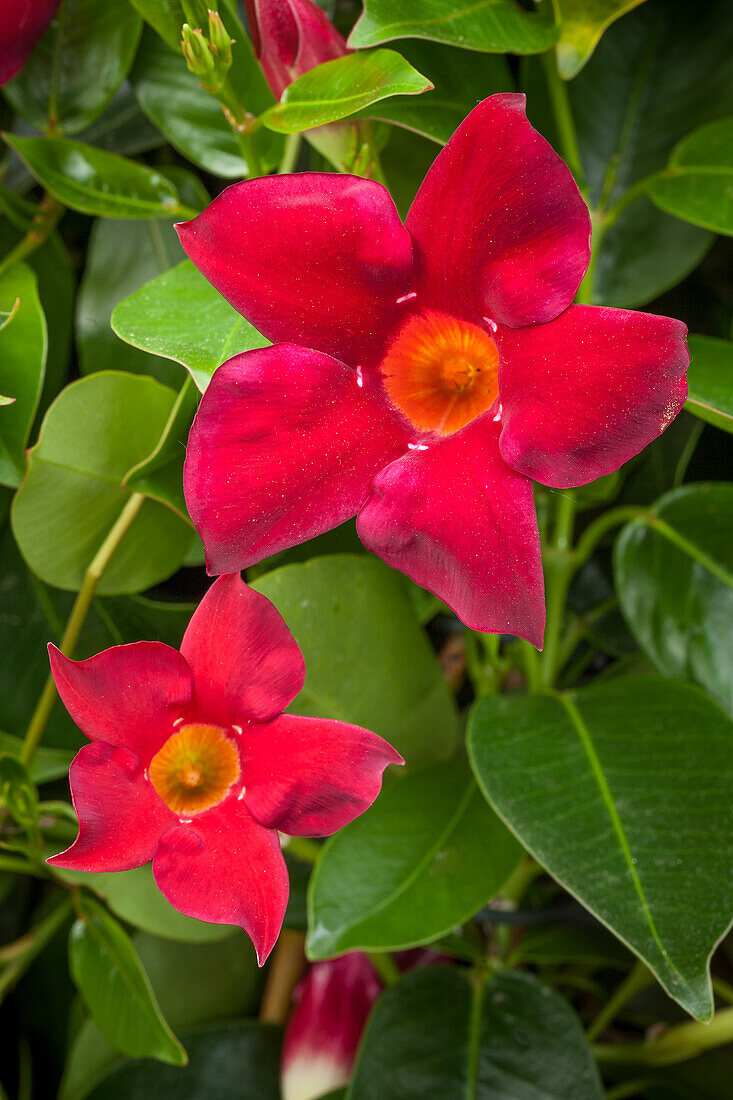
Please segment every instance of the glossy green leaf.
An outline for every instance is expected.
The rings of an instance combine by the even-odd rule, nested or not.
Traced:
[[[149,456],[130,470],[124,480],[125,488],[142,493],[171,507],[184,519],[188,518],[183,489],[183,466],[188,435],[198,403],[198,392],[191,378],[187,376],[171,410],[168,421],[155,448]]]
[[[586,63],[608,26],[644,0],[553,0],[557,19],[560,24],[560,38],[556,48],[558,69],[560,76],[567,80],[574,77]]]
[[[491,804],[536,859],[646,963],[672,998],[698,1019],[708,1020],[714,1008],[709,973],[710,954],[729,926],[733,912],[733,883],[728,872],[733,851],[733,823],[728,809],[733,793],[733,779],[729,765],[733,723],[716,703],[695,687],[651,677],[613,681],[561,696],[486,697],[476,705],[469,720],[468,750],[477,779]]]
[[[346,1100],[378,1100],[398,1096],[402,1100],[547,1100],[601,1100],[604,1095],[597,1069],[577,1016],[563,998],[529,974],[503,972],[488,981],[456,967],[430,967],[412,972],[386,991],[375,1007],[362,1043]]]
[[[246,936],[228,937],[226,941],[215,943],[177,943],[139,932],[133,938],[133,945],[146,972],[164,1018],[177,1030],[229,1017],[256,1013],[262,983],[262,972],[258,970],[252,947]],[[59,1100],[80,1100],[123,1059],[121,1054],[105,1040],[92,1020],[86,1019],[74,1039],[67,1062]]]
[[[26,264],[15,264],[0,273],[0,309],[14,318],[0,329],[0,394],[15,400],[0,411],[0,484],[18,486],[25,471],[25,449],[43,385],[47,345],[46,322],[39,299],[35,274]]]
[[[186,1063],[186,1054],[163,1017],[148,979],[129,938],[120,924],[94,899],[81,894],[79,901],[79,916],[72,928],[69,941],[69,961],[73,978],[95,1023],[108,1041],[131,1057],[151,1057],[180,1066]]]
[[[186,21],[180,0],[131,0],[132,5],[140,14],[146,22],[150,24],[169,46],[173,49],[178,49],[180,45],[182,24]]]
[[[39,130],[45,130],[48,124],[58,133],[77,133],[100,115],[123,81],[131,65],[140,36],[141,19],[127,0],[63,0],[55,17],[18,76],[3,90],[17,112]]]
[[[217,367],[227,359],[240,352],[268,345],[267,341],[222,297],[188,260],[170,271],[154,279],[117,306],[112,317],[112,327],[119,337],[136,347],[181,363],[189,370],[199,389],[203,392]]]
[[[646,516],[628,525],[620,534],[615,551],[615,573],[621,607],[635,637],[663,674],[693,680],[702,685],[733,713],[733,539],[733,485],[716,482],[706,484],[686,485],[663,496]]]
[[[733,116],[702,126],[680,142],[674,150],[667,169],[649,180],[646,188],[653,201],[664,211],[699,226],[721,234],[733,235]]]
[[[412,607],[403,578],[372,558],[354,555],[335,555],[316,558],[303,564],[287,565],[255,580],[252,586],[266,595],[281,612],[303,652],[307,670],[305,687],[291,707],[295,712],[345,720],[368,728],[387,739],[403,756],[410,766],[448,757],[456,746],[456,717],[454,704],[436,659]]]
[[[520,54],[542,52],[557,40],[557,28],[542,15],[527,12],[511,0],[483,0],[457,8],[453,0],[422,0],[418,6],[411,0],[365,0],[363,13],[350,36],[349,43],[352,47],[362,48],[399,38],[418,37],[485,52],[510,52]]]
[[[700,335],[691,335],[688,340],[691,356],[691,363],[688,372],[688,396],[685,408],[698,417],[728,432],[733,432],[733,342]]]
[[[269,128],[280,133],[297,133],[317,126],[347,118],[381,100],[398,95],[417,95],[430,89],[434,86],[395,50],[379,49],[374,51],[352,54],[325,63],[309,71],[289,85],[283,93],[280,103],[264,113],[263,122]]]
[[[498,892],[521,858],[523,851],[485,802],[465,762],[435,764],[388,786],[372,808],[328,841],[312,875],[308,896],[309,930],[307,949],[310,958],[323,958],[356,949],[395,950],[428,943],[466,921]]]
[[[391,122],[421,134],[440,144],[445,144],[480,99],[499,91],[513,90],[514,84],[505,58],[498,56],[487,56],[420,39],[401,41],[399,51],[415,69],[424,74],[434,86],[434,90],[427,91],[416,98],[402,96],[385,99],[360,112],[355,117],[371,117]],[[412,168],[413,157],[405,156],[404,138],[400,137],[394,143],[399,146],[397,155]]]
[[[17,543],[28,565],[43,580],[59,588],[77,590],[90,563],[130,497],[121,483],[132,467],[152,453],[166,427],[177,395],[148,377],[100,371],[68,386],[51,406],[44,420],[38,443],[29,453],[29,472],[13,503],[12,522]],[[147,500],[113,555],[97,587],[100,596],[141,591],[173,573],[184,559],[194,536],[189,526],[170,509],[153,500]]]
[[[250,1020],[231,1020],[181,1032],[189,1057],[189,1064],[183,1069],[143,1061],[127,1062],[116,1068],[88,1094],[89,1100],[158,1100],[164,1095],[175,1095],[176,1100],[280,1100],[279,1082],[281,1035],[280,1029]]]
[[[511,956],[511,967],[521,963],[553,967],[562,967],[569,964],[590,967],[594,969],[607,967],[628,971],[631,959],[629,953],[618,940],[600,928],[571,927],[559,926],[532,928],[526,930]]]
[[[5,140],[22,158],[38,181],[63,204],[88,215],[130,218],[192,217],[197,213],[182,204],[176,187],[160,173],[135,162],[72,140],[57,138],[22,138],[5,134]]]

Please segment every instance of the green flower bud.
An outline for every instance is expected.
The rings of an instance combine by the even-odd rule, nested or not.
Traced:
[[[209,10],[208,14],[209,36],[210,45],[215,54],[219,71],[223,76],[232,65],[232,40],[225,28],[220,15],[215,11]]]

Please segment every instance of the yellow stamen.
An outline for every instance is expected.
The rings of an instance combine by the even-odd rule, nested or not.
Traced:
[[[218,727],[200,724],[192,724],[183,727],[168,739],[151,761],[149,768],[149,777],[157,793],[175,813],[188,816],[208,809],[220,802],[228,793],[231,787],[240,778],[241,770],[238,748],[226,732]]]

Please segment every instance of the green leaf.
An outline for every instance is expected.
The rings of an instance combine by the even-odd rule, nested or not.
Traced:
[[[28,565],[43,580],[59,588],[79,590],[86,569],[130,497],[121,484],[131,468],[152,453],[168,423],[176,394],[148,377],[112,372],[99,372],[73,383],[60,394],[45,416],[38,442],[29,453],[28,474],[13,503],[12,520],[16,541]],[[99,595],[138,592],[169,576],[180,566],[193,540],[193,531],[173,511],[154,500],[146,500],[99,582]]]
[[[350,36],[349,45],[356,48],[373,46],[386,41],[408,37],[424,38],[478,51],[499,53],[508,52],[520,54],[542,52],[557,40],[557,28],[542,16],[525,11],[511,0],[480,0],[457,8],[453,0],[422,0],[419,6],[412,0],[365,0],[363,13]]]
[[[204,392],[216,368],[227,359],[243,351],[265,346],[269,343],[218,293],[190,261],[186,261],[170,271],[154,279],[117,306],[112,315],[112,327],[119,337],[138,348],[179,362],[189,370],[198,388]]]
[[[395,950],[429,943],[469,919],[498,892],[521,858],[522,849],[486,804],[464,761],[435,764],[385,788],[374,806],[328,841],[312,875],[308,896],[309,928],[307,950],[310,958],[324,958],[352,950]]]
[[[149,456],[130,470],[124,480],[125,488],[142,493],[171,507],[184,519],[188,518],[183,489],[183,466],[188,435],[198,405],[198,393],[191,378],[187,376],[170,413],[169,418],[157,445]]]
[[[90,1013],[103,1035],[116,1047],[132,1057],[150,1057],[179,1066],[187,1062],[185,1051],[174,1035],[161,1013],[151,986],[129,938],[119,923],[94,899],[81,894],[78,902],[79,917],[72,927],[69,942],[69,959],[72,975]]]
[[[434,90],[424,92],[419,98],[405,97],[390,97],[361,111],[355,117],[369,117],[391,122],[425,136],[440,144],[445,144],[480,99],[495,92],[514,89],[514,83],[505,58],[469,52],[426,40],[414,39],[400,42],[400,52],[415,69],[424,74],[434,84]],[[405,160],[404,143],[400,138],[398,153],[399,160]],[[410,168],[412,158],[407,157]]]
[[[642,0],[553,0],[556,16],[560,25],[560,39],[556,47],[558,70],[563,79],[570,80],[583,68],[597,45],[604,31],[616,20],[644,1]]]
[[[74,754],[68,750],[48,748],[41,746],[36,751],[30,767],[30,775],[35,784],[39,785],[64,777],[68,774],[69,766]],[[19,758],[23,743],[22,739],[9,734],[0,732],[0,752],[9,753]]]
[[[381,100],[398,95],[417,95],[433,88],[432,84],[398,53],[388,49],[380,49],[366,53],[356,53],[321,64],[297,79],[284,90],[280,103],[265,112],[261,119],[268,128],[281,133],[297,133],[328,123],[347,118]]]
[[[186,19],[180,0],[130,0],[133,6],[150,25],[172,49],[176,50],[180,48],[181,28]]]
[[[710,954],[729,926],[733,909],[733,885],[729,873],[733,842],[729,809],[733,788],[729,764],[733,722],[698,688],[650,677],[615,681],[558,697],[484,697],[469,718],[468,750],[477,779],[493,807],[541,864],[647,964],[670,996],[698,1019],[709,1020],[714,1009],[709,973]]]
[[[733,116],[702,126],[680,142],[673,151],[668,168],[648,181],[646,189],[653,200],[662,210],[686,221],[721,234],[733,235]]]
[[[142,1061],[126,1062],[115,1069],[88,1094],[90,1100],[160,1100],[160,1096],[175,1095],[176,1100],[280,1100],[279,1082],[281,1037],[280,1029],[250,1020],[231,1020],[181,1032],[189,1055],[189,1064],[183,1069]]]
[[[58,133],[77,133],[100,115],[123,81],[131,65],[140,36],[141,19],[126,0],[64,0],[58,12],[18,76],[3,91],[16,111],[38,130],[45,130],[48,124]]]
[[[304,654],[307,671],[305,687],[291,707],[295,712],[340,719],[363,726],[385,737],[403,756],[410,766],[448,757],[456,746],[456,718],[454,704],[433,652],[417,619],[403,578],[370,556],[335,555],[316,558],[303,564],[286,565],[255,580],[252,586],[267,596],[281,612]]]
[[[376,1100],[399,1096],[400,1100],[555,1100],[602,1100],[604,1093],[591,1052],[575,1012],[561,996],[528,974],[503,972],[488,981],[464,969],[440,966],[413,971],[384,993],[373,1011],[361,1047],[346,1100]]]
[[[194,944],[168,941],[143,933],[133,936],[133,945],[146,972],[164,1017],[175,1031],[219,1019],[256,1013],[262,984],[262,973],[258,969],[253,949],[246,936],[231,936],[222,942]],[[121,1059],[121,1053],[107,1043],[92,1020],[86,1019],[75,1037],[67,1059],[59,1100],[81,1100]]]
[[[14,400],[13,404],[0,409],[0,483],[14,487],[19,485],[25,471],[26,462],[25,449],[43,385],[47,345],[46,322],[39,299],[35,274],[26,264],[15,264],[0,273],[0,309],[9,315],[14,314],[12,322],[6,323],[0,331],[0,393]]]
[[[663,496],[653,507],[650,514],[626,526],[620,534],[615,550],[615,573],[620,604],[633,634],[663,674],[695,681],[716,697],[733,713],[733,556],[733,484],[717,483],[686,485]]]
[[[509,965],[513,967],[521,963],[541,966],[562,967],[569,965],[586,966],[595,969],[606,967],[628,971],[630,967],[630,956],[627,950],[613,937],[600,928],[554,926],[544,928],[528,929],[512,953]]]
[[[691,363],[688,372],[688,396],[685,408],[698,417],[728,432],[733,432],[733,342],[700,335],[691,335],[688,340],[691,356]]]
[[[89,215],[129,218],[193,217],[197,212],[181,204],[178,192],[174,185],[160,173],[128,159],[92,147],[77,141],[59,138],[25,138],[4,134],[5,140],[22,158],[38,181],[64,205]]]

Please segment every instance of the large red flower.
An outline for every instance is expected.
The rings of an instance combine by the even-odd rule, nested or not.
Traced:
[[[160,890],[178,910],[204,921],[240,925],[251,936],[261,965],[273,947],[281,928],[288,897],[288,877],[277,832],[306,836],[328,836],[363,812],[377,798],[385,766],[404,761],[384,740],[369,731],[341,722],[281,714],[303,686],[305,668],[300,651],[277,610],[235,574],[217,579],[193,615],[179,651],[156,641],[116,646],[84,661],[74,662],[50,645],[51,669],[61,698],[74,721],[93,744],[83,747],[71,764],[70,779],[80,836],[69,849],[48,861],[55,866],[94,872],[126,870],[153,861],[153,872]]]
[[[30,55],[39,39],[51,21],[61,0],[0,0],[0,87],[11,80],[21,69]]]
[[[531,478],[557,488],[577,486],[614,471],[666,428],[686,400],[686,327],[678,321],[625,310],[571,305],[590,258],[590,217],[568,168],[524,117],[524,96],[498,93],[476,106],[431,167],[403,226],[386,188],[362,178],[314,173],[259,179],[230,186],[196,219],[178,227],[184,250],[217,289],[275,345],[236,356],[219,368],[202,400],[189,442],[185,473],[187,506],[205,544],[210,572],[226,574],[317,535],[355,515],[363,544],[448,603],[468,626],[482,631],[515,633],[541,646],[545,614],[541,557]]]

